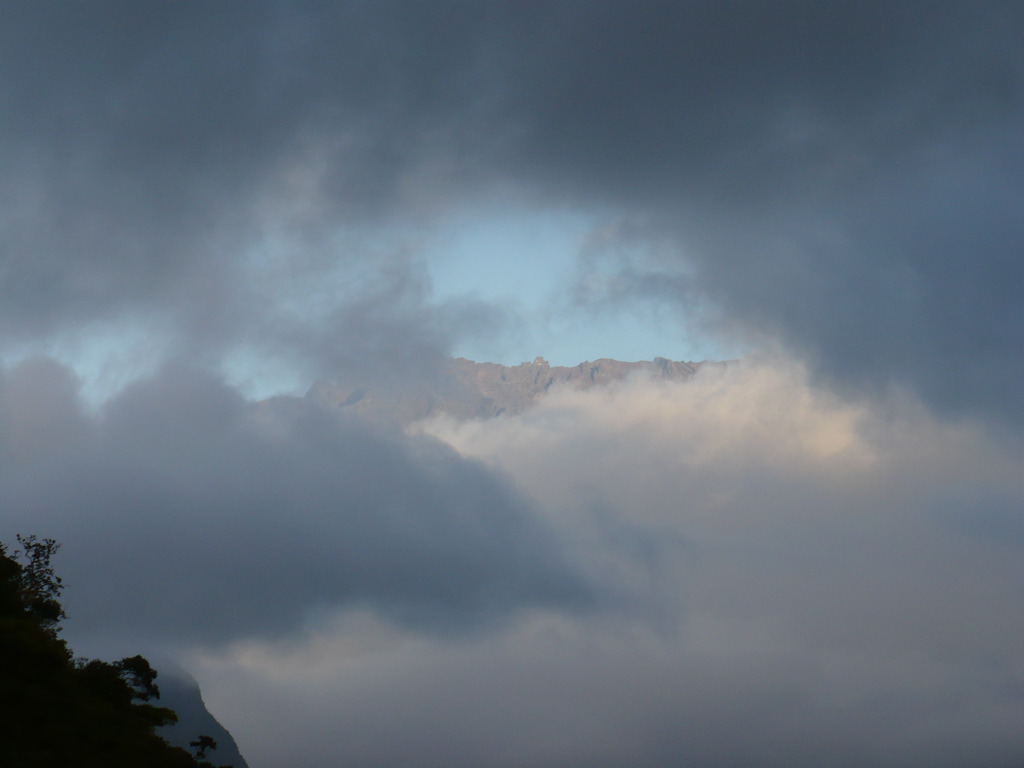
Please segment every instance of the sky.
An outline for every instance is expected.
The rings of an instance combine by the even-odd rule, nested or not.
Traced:
[[[0,35],[0,539],[28,532],[61,540],[68,638],[79,655],[158,654],[188,668],[254,768],[402,765],[445,768],[885,766],[1020,766],[1024,709],[1024,483],[1024,216],[1024,7],[1015,2],[287,2],[11,2]],[[327,412],[301,395],[317,380],[381,390],[431,378],[452,355],[513,364],[539,356],[562,366],[602,357],[740,360],[679,384],[638,378],[606,390],[556,391],[526,413],[480,422],[369,423]]]

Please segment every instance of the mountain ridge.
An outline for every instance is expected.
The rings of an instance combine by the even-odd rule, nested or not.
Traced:
[[[404,386],[386,390],[355,386],[344,386],[326,381],[318,381],[306,392],[306,398],[329,410],[358,414],[372,418],[393,417],[404,424],[442,413],[460,420],[483,419],[520,413],[536,404],[554,387],[565,387],[580,390],[603,386],[640,374],[656,379],[676,381],[689,379],[702,368],[727,366],[728,362],[709,361],[697,362],[673,361],[659,356],[649,361],[627,362],[606,358],[582,362],[574,366],[552,366],[542,357],[514,366],[449,357],[437,375],[405,382]]]
[[[159,733],[168,743],[191,752],[190,744],[201,735],[211,736],[217,744],[216,750],[210,754],[209,759],[216,765],[227,765],[233,768],[249,768],[233,736],[215,717],[206,706],[199,685],[191,675],[179,668],[173,668],[158,678],[161,691],[161,702],[175,711],[178,718],[177,722],[162,728]]]

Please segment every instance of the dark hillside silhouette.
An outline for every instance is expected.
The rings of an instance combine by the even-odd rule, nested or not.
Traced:
[[[110,662],[74,658],[59,633],[64,612],[59,600],[62,583],[50,563],[59,546],[54,540],[18,536],[19,549],[12,551],[0,543],[0,751],[5,767],[18,768],[212,768],[212,764],[166,742],[154,730],[177,720],[174,711],[150,703],[159,698],[156,672],[141,655]]]

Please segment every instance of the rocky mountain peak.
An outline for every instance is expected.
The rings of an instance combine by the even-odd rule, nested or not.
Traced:
[[[373,417],[391,416],[406,424],[441,412],[457,419],[480,419],[520,413],[538,402],[553,388],[564,387],[580,390],[607,385],[638,374],[666,380],[682,380],[692,377],[702,366],[719,366],[725,363],[673,361],[660,357],[650,361],[626,362],[605,358],[583,362],[575,366],[552,366],[540,355],[532,361],[513,366],[457,358],[446,361],[440,375],[423,382],[413,381],[399,393],[376,391],[371,387],[345,387],[323,381],[315,383],[305,396],[325,408]]]

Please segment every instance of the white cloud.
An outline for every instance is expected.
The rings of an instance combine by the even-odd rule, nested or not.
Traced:
[[[605,611],[573,615],[545,609],[523,613],[488,631],[454,638],[410,633],[363,614],[329,617],[302,641],[249,643],[193,660],[211,700],[232,717],[238,737],[269,766],[286,765],[296,739],[310,739],[303,764],[555,766],[672,765],[998,765],[1024,750],[1018,724],[1024,713],[1024,619],[1017,607],[1023,582],[1020,460],[974,426],[938,423],[905,399],[884,412],[843,402],[809,384],[800,367],[776,361],[704,372],[688,383],[668,384],[636,379],[610,390],[559,391],[520,416],[477,422],[432,421],[419,427],[448,441],[467,457],[483,459],[530,494],[566,539],[569,553],[603,588]]]

